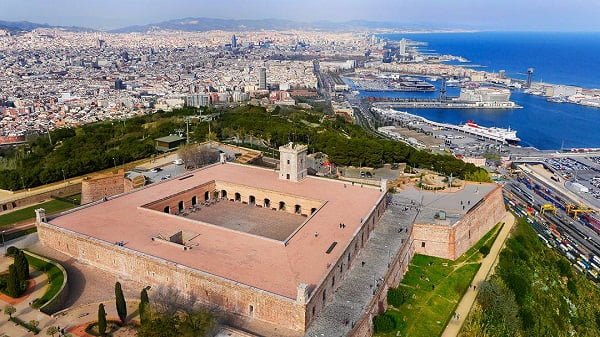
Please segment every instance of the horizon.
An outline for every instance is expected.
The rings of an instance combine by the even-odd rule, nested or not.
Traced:
[[[359,0],[332,0],[322,4],[319,0],[292,1],[283,3],[272,0],[258,0],[251,3],[241,0],[234,0],[223,3],[207,3],[190,0],[173,0],[166,5],[164,1],[156,0],[103,1],[93,0],[82,2],[70,0],[11,2],[2,0],[4,10],[0,20],[11,21],[23,21],[54,26],[71,26],[106,31],[133,26],[141,26],[188,18],[204,18],[228,20],[285,20],[303,23],[363,21],[397,24],[399,28],[437,29],[456,29],[490,31],[600,32],[600,22],[594,19],[600,11],[600,1],[575,0],[571,2],[534,0],[524,4],[516,0],[482,2],[475,0],[459,0],[449,3],[443,0],[429,0],[424,3],[414,0],[397,2],[386,0],[374,0],[367,3]]]

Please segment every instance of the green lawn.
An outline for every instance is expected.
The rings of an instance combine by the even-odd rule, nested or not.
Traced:
[[[25,254],[30,266],[47,274],[49,281],[49,286],[47,290],[42,297],[34,301],[34,307],[38,308],[54,297],[58,292],[62,286],[64,280],[64,276],[60,269],[53,264],[44,261],[31,256],[27,254]]]
[[[440,335],[451,318],[458,303],[466,291],[479,268],[482,256],[477,250],[486,243],[491,244],[496,238],[501,226],[497,225],[468,251],[455,261],[421,255],[415,255],[399,287],[406,295],[406,300],[398,309],[390,305],[385,314],[393,316],[397,326],[397,330],[387,333],[377,333],[376,336],[386,336],[434,337]]]
[[[58,213],[65,210],[71,209],[80,204],[81,194],[78,194],[53,200],[22,209],[9,213],[0,216],[0,227],[10,225],[35,218],[35,209],[44,208],[47,215]]]

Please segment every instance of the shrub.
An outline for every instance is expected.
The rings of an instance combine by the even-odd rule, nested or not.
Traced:
[[[556,262],[556,266],[561,276],[570,277],[572,276],[572,268],[570,263],[565,258],[559,257]]]
[[[395,318],[391,315],[387,314],[383,314],[374,317],[374,329],[376,333],[387,332],[393,331],[396,327],[396,323]]]
[[[485,257],[486,256],[490,253],[490,247],[488,245],[484,245],[479,248],[479,252]]]
[[[93,336],[111,336],[111,333],[115,331],[119,328],[126,325],[122,325],[120,321],[112,320],[107,320],[106,323],[105,334],[100,334],[99,329],[99,322],[95,322],[88,324],[85,330],[86,333]],[[134,325],[127,325],[130,326],[136,326]]]
[[[406,293],[402,290],[398,288],[391,288],[388,290],[387,297],[387,303],[397,308],[401,306],[405,302],[406,298]]]
[[[36,321],[32,321],[26,322],[16,317],[11,317],[9,320],[23,327],[37,336],[41,330],[38,328],[36,323],[40,323]]]
[[[11,246],[7,248],[6,253],[7,256],[13,256],[20,250],[17,247]]]

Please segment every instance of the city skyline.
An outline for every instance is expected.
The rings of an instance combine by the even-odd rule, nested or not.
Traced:
[[[546,1],[536,0],[525,3],[514,0],[486,2],[475,0],[461,0],[450,3],[442,0],[430,0],[425,2],[412,0],[395,2],[388,0],[361,1],[357,0],[332,0],[325,3],[314,0],[281,2],[272,0],[259,0],[251,2],[236,0],[224,2],[213,2],[186,0],[163,1],[155,0],[102,1],[92,0],[83,2],[71,0],[58,0],[50,2],[39,0],[16,2],[2,0],[3,11],[0,20],[15,21],[26,21],[61,26],[77,26],[105,30],[115,29],[133,25],[143,25],[190,17],[204,17],[228,19],[269,19],[273,18],[303,22],[327,21],[336,22],[355,20],[365,20],[381,22],[392,22],[411,27],[418,26],[424,28],[457,28],[487,30],[562,31],[600,31],[600,24],[594,19],[600,11],[600,1]]]

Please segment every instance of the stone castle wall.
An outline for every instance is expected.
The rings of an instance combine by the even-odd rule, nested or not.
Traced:
[[[76,233],[43,223],[38,225],[38,236],[43,244],[101,269],[142,283],[167,285],[194,296],[204,303],[215,305],[228,312],[246,319],[256,319],[272,325],[277,325],[301,332],[305,330],[333,295],[358,254],[359,250],[363,248],[376,224],[386,209],[386,194],[382,194],[378,202],[373,208],[354,238],[345,248],[337,262],[323,267],[330,269],[327,274],[317,285],[309,285],[309,293],[305,303],[261,290],[213,275],[194,270],[178,264],[127,249],[123,247],[89,237],[81,236]],[[180,199],[187,203],[195,195],[203,201],[203,191],[213,192],[217,186],[213,181],[203,185],[153,203],[145,207],[161,210],[167,206],[177,209]],[[228,186],[222,185],[223,189],[236,188],[228,191],[228,198],[230,192],[241,191],[239,185]],[[256,189],[252,189],[251,193],[256,193]],[[399,280],[398,271],[395,280]]]
[[[405,242],[394,257],[381,285],[377,289],[377,291],[358,322],[356,322],[353,328],[348,335],[348,337],[370,337],[374,335],[373,326],[373,318],[382,313],[387,309],[387,293],[390,287],[397,287],[408,269],[409,264],[415,253],[415,242],[413,238],[413,232],[410,231]]]
[[[96,178],[84,178],[82,181],[81,194],[82,192],[81,201],[81,205],[100,200],[105,197],[110,197],[124,192],[125,188],[124,175],[123,170],[119,170],[119,171],[110,175]]]
[[[28,193],[28,195],[20,197],[16,194],[14,199],[0,202],[0,213],[17,208],[24,207],[50,200],[56,197],[67,197],[81,192],[82,185],[79,183],[71,184],[70,182],[66,185],[64,184],[56,185],[57,187],[51,190],[45,192],[32,195]],[[30,193],[35,193],[34,190]]]
[[[292,214],[296,213],[296,205],[300,205],[300,214],[307,216],[311,214],[313,210],[317,210],[323,205],[324,201],[297,196],[248,186],[221,181],[213,181],[164,198],[149,204],[147,207],[154,210],[166,212],[166,207],[169,207],[169,213],[174,214],[178,212],[180,204],[185,208],[194,204],[194,196],[195,198],[195,203],[201,203],[209,199],[214,199],[216,194],[218,198],[241,202],[247,204],[251,204],[250,196],[254,196],[254,204],[258,207],[265,207],[264,202],[267,198],[270,203],[269,208],[279,211],[279,201],[285,202],[285,211]],[[239,200],[236,200],[236,193],[239,194]]]
[[[363,219],[363,225],[352,240],[345,249],[341,256],[336,263],[331,266],[327,266],[330,270],[320,283],[319,287],[312,291],[306,308],[306,317],[307,327],[321,311],[332,296],[341,283],[347,272],[352,266],[359,251],[363,248],[375,226],[386,209],[386,198],[387,194],[383,194],[366,219]]]
[[[417,253],[437,257],[454,260],[459,257],[476,243],[496,224],[501,221],[506,212],[502,194],[502,188],[499,186],[490,192],[461,219],[452,226],[429,224],[414,224],[414,232],[415,248]]]
[[[498,187],[484,197],[485,202],[478,203],[463,219],[461,219],[455,227],[454,240],[454,257],[451,259],[456,259],[463,254],[474,245],[501,220],[506,215],[506,210],[502,193],[502,188]]]
[[[195,270],[173,262],[133,251],[123,247],[65,230],[41,222],[38,226],[38,235],[42,243],[46,246],[64,253],[76,259],[108,272],[145,284],[161,285],[180,290],[182,293],[196,297],[201,302],[218,307],[231,314],[253,319],[299,331],[304,331],[306,325],[305,320],[305,306],[297,303],[295,299],[291,299],[220,277]]]

